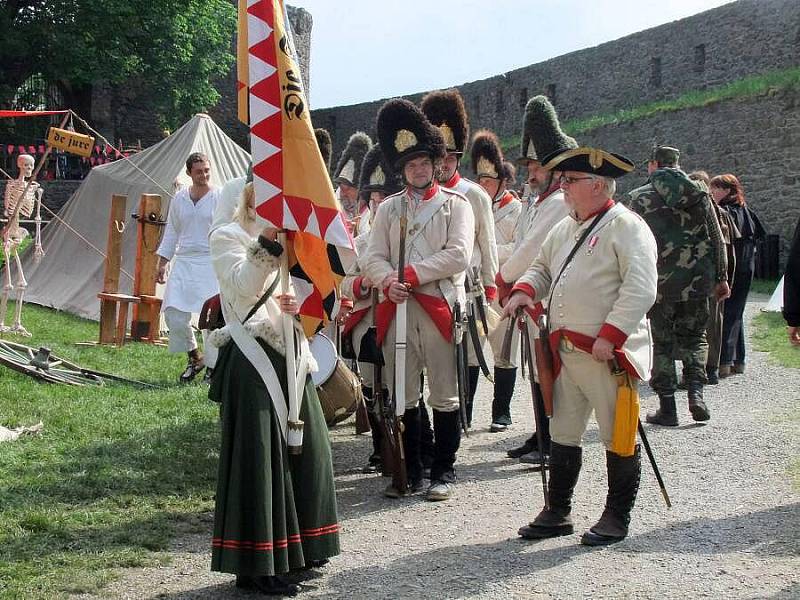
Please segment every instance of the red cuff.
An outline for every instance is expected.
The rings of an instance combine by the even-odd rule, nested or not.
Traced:
[[[485,289],[485,296],[488,302],[491,303],[494,301],[497,296],[497,288],[492,286],[486,286]]]
[[[511,292],[512,294],[517,291],[520,291],[531,297],[533,299],[536,295],[535,289],[531,285],[524,283],[518,283],[513,286]]]
[[[406,265],[404,272],[404,280],[411,288],[418,287],[420,284],[418,277],[415,270],[412,265]]]
[[[362,286],[364,277],[363,276],[359,276],[354,279],[352,290],[353,297],[357,299],[361,299],[366,298],[369,294],[369,290],[365,293]]]
[[[628,336],[619,329],[612,325],[605,323],[600,330],[597,337],[601,337],[613,343],[616,348],[622,348]]]
[[[498,271],[495,277],[495,283],[497,287],[501,288],[508,285],[503,279],[500,272]]]
[[[541,302],[537,302],[533,308],[526,308],[525,310],[535,324],[538,323],[539,318],[544,312],[544,308]]]

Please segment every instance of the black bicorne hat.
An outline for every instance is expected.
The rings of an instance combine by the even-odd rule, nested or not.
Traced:
[[[472,170],[478,178],[483,177],[488,177],[496,179],[504,179],[506,174],[503,163],[504,159],[499,140],[495,133],[485,129],[477,132],[473,137],[470,153]]]
[[[434,160],[442,158],[446,155],[446,146],[441,131],[430,123],[420,109],[412,103],[404,99],[393,99],[386,102],[377,114],[377,134],[379,142],[388,164],[399,172],[407,161],[421,155],[428,155]]]
[[[317,144],[322,156],[327,171],[330,171],[331,166],[332,148],[332,144],[331,137],[328,131],[322,128],[316,128],[314,132]]]
[[[335,184],[340,184],[344,183],[355,187],[359,184],[361,166],[367,153],[372,146],[372,141],[366,133],[362,132],[355,132],[349,139],[340,157],[334,172],[333,180]]]
[[[546,96],[540,95],[530,99],[526,105],[523,122],[521,157],[517,160],[518,164],[525,164],[530,160],[536,160],[543,163],[543,158],[558,151],[577,148],[578,144],[573,138],[565,134],[562,130],[554,107]]]
[[[381,192],[388,196],[402,190],[402,185],[398,175],[387,163],[381,148],[380,144],[375,144],[369,151],[364,159],[361,169],[361,175],[359,185],[359,192],[367,201],[370,192],[375,191]]]
[[[546,169],[550,170],[582,172],[595,175],[613,178],[618,178],[634,170],[636,165],[629,159],[621,155],[605,151],[601,149],[588,147],[582,147],[558,151],[550,154],[542,159],[542,166]]]
[[[448,153],[462,154],[465,152],[469,131],[467,114],[463,99],[459,92],[454,89],[435,91],[427,94],[422,100],[420,107],[431,124],[440,129],[446,144]]]

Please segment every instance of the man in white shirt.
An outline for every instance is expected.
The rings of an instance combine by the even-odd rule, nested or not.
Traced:
[[[192,181],[192,186],[177,192],[171,202],[165,232],[157,253],[159,257],[157,282],[166,284],[162,307],[169,332],[169,352],[188,352],[188,365],[180,377],[180,382],[189,383],[206,366],[191,327],[191,313],[199,313],[205,300],[218,293],[218,284],[211,262],[208,237],[218,198],[218,191],[210,186],[210,162],[205,154],[194,152],[186,160],[186,171]],[[167,277],[167,265],[171,263],[170,273]]]

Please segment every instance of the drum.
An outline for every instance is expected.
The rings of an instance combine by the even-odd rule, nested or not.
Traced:
[[[317,333],[310,342],[310,348],[319,369],[311,375],[315,385],[328,427],[348,419],[355,411],[358,403],[363,398],[360,380],[337,355],[335,345],[332,340],[322,333]]]

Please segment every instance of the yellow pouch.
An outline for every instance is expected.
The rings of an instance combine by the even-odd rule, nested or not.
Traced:
[[[638,388],[632,381],[628,373],[621,369],[614,372],[618,385],[617,399],[616,404],[614,426],[610,451],[624,457],[634,455],[640,407]]]

